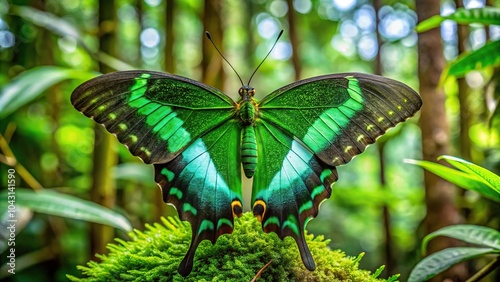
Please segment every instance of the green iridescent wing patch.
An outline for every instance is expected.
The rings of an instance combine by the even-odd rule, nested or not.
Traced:
[[[185,276],[191,272],[197,245],[206,239],[214,243],[220,235],[233,232],[233,217],[242,215],[241,167],[248,178],[253,177],[252,210],[266,232],[274,232],[282,239],[290,235],[296,240],[306,269],[315,270],[315,264],[304,238],[307,222],[318,215],[320,203],[331,196],[331,187],[338,178],[335,166],[347,163],[390,128],[414,115],[422,104],[419,95],[405,84],[386,78],[372,75],[352,73],[321,76],[299,81],[279,89],[263,99],[260,103],[253,98],[255,91],[251,86],[244,86],[239,90],[240,98],[237,103],[218,90],[187,78],[157,72],[143,71],[129,71],[104,75],[84,83],[73,92],[71,100],[75,108],[102,124],[126,146],[132,154],[155,166],[155,179],[161,188],[164,201],[175,206],[181,219],[189,221],[192,227],[192,242],[186,255],[179,267],[179,272]]]

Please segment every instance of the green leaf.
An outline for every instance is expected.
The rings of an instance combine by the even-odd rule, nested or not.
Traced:
[[[454,13],[447,16],[436,15],[428,19],[423,21],[416,26],[416,31],[420,33],[437,27],[445,20],[453,20],[460,24],[466,24],[477,23],[485,25],[500,25],[500,9],[492,7],[484,7],[482,8],[470,9],[458,8]]]
[[[62,67],[50,66],[41,66],[25,71],[12,80],[9,84],[5,85],[0,91],[0,119],[14,112],[23,106],[27,104],[39,96],[50,87],[65,80],[70,79],[88,80],[96,75],[96,73],[71,69]]]
[[[475,175],[481,179],[493,190],[500,194],[500,176],[497,175],[489,170],[459,158],[444,155],[437,159],[443,159],[458,169],[471,175]]]
[[[432,162],[427,161],[415,160],[405,160],[405,162],[412,164],[418,165],[444,179],[452,183],[465,189],[472,190],[477,192],[490,199],[495,201],[500,202],[500,194],[495,191],[481,178],[475,174],[471,174],[450,168],[440,164]]]
[[[17,205],[29,208],[35,212],[43,213],[51,215],[99,223],[111,226],[122,230],[129,233],[132,229],[131,224],[126,217],[114,211],[87,200],[80,199],[80,198],[45,189],[37,192],[26,189],[15,189],[15,203]],[[7,199],[7,191],[2,191],[0,199]]]
[[[457,263],[477,257],[485,254],[496,253],[500,251],[490,248],[481,248],[460,247],[450,248],[440,251],[429,256],[420,261],[411,272],[407,282],[415,282],[426,281]]]
[[[486,67],[494,67],[500,65],[500,52],[497,51],[500,50],[500,40],[496,40],[488,43],[482,47],[476,50],[468,52],[463,53],[457,57],[455,61],[451,62],[447,68],[443,73],[444,76],[452,76],[459,77],[463,76],[468,72],[472,70],[485,68]]]
[[[438,236],[445,236],[457,239],[464,241],[468,243],[479,245],[483,247],[488,247],[500,250],[500,232],[494,229],[487,227],[472,225],[454,225],[452,226],[448,226],[440,229],[427,235],[424,239],[422,245],[423,252],[425,252],[425,249],[429,241]]]

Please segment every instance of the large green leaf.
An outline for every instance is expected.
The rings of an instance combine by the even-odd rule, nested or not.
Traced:
[[[114,211],[87,200],[80,199],[80,198],[45,189],[37,192],[30,190],[17,188],[15,192],[16,205],[26,207],[36,212],[52,215],[104,224],[120,229],[126,232],[132,231],[132,226],[126,217]],[[0,195],[2,200],[1,207],[7,203],[6,199],[7,197],[7,191],[3,191]]]
[[[464,241],[468,243],[479,245],[483,247],[488,247],[496,249],[500,251],[500,232],[494,229],[487,227],[472,225],[454,225],[452,226],[448,226],[440,229],[427,235],[424,239],[422,245],[422,249],[425,250],[427,245],[429,241],[436,237],[441,236],[445,236],[457,239]]]
[[[492,200],[500,202],[500,194],[493,190],[489,184],[482,178],[476,174],[473,174],[453,169],[437,163],[427,161],[415,160],[406,160],[407,163],[418,165],[433,173],[446,180],[452,183],[465,189],[471,190],[475,191]]]
[[[425,258],[417,264],[410,274],[407,282],[415,282],[426,281],[457,263],[477,257],[485,254],[500,253],[500,251],[490,248],[481,248],[459,247],[454,248],[449,248],[433,254]]]
[[[477,23],[485,25],[500,25],[500,9],[492,7],[485,7],[481,8],[469,9],[460,8],[450,15],[446,16],[437,15],[423,21],[417,25],[416,30],[418,32],[424,32],[433,28],[437,27],[445,20],[453,20],[460,24],[466,24]]]
[[[14,112],[23,106],[27,104],[42,94],[50,87],[67,79],[73,79],[86,80],[94,77],[96,73],[85,71],[71,69],[63,67],[49,66],[41,66],[25,71],[19,75],[11,82],[3,87],[0,91],[0,119]]]
[[[469,162],[462,159],[451,156],[444,155],[438,159],[443,159],[458,169],[469,174],[477,176],[485,182],[488,186],[499,194],[500,194],[500,177],[494,173],[484,168]]]
[[[444,76],[448,75],[458,77],[464,76],[468,72],[472,70],[485,68],[486,67],[494,67],[500,65],[500,52],[497,51],[500,50],[500,40],[496,40],[488,43],[482,47],[476,50],[468,52],[463,53],[457,57],[457,59],[449,64],[449,66],[444,71]]]

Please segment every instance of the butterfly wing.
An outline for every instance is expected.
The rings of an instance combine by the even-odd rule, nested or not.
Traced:
[[[218,125],[230,119],[235,113],[235,104],[233,100],[218,90],[190,79],[158,72],[144,71],[124,71],[103,75],[86,82],[75,89],[71,97],[71,101],[75,108],[87,116],[104,125],[108,131],[116,135],[119,141],[128,147],[132,154],[139,157],[146,163],[165,163],[170,161],[195,140]]]
[[[314,263],[303,237],[303,233],[306,223],[317,215],[320,203],[331,195],[331,186],[337,179],[336,166],[347,163],[390,128],[414,115],[422,103],[418,94],[409,87],[395,80],[373,75],[351,73],[320,76],[296,82],[277,90],[258,103],[259,117],[256,122],[256,130],[259,147],[259,158],[255,175],[252,197],[254,212],[261,220],[265,232],[276,232],[280,237],[291,236],[296,240],[305,266],[309,269],[314,269]]]
[[[103,75],[81,85],[73,92],[71,100],[76,109],[105,126],[108,131],[116,135],[119,141],[127,146],[131,153],[139,157],[146,163],[155,164],[155,179],[162,190],[164,201],[175,206],[181,219],[189,221],[192,228],[192,244],[178,270],[183,275],[187,275],[191,272],[195,250],[202,240],[209,239],[213,244],[220,235],[233,232],[233,218],[242,214],[241,193],[241,181],[239,151],[240,125],[234,117],[235,107],[234,101],[218,90],[190,79],[157,72],[127,71]]]
[[[256,135],[258,146],[258,156],[266,156],[259,158],[258,165],[254,178],[252,194],[253,208],[254,213],[262,223],[264,232],[275,232],[281,239],[291,235],[297,243],[305,266],[310,270],[315,270],[315,265],[304,238],[304,232],[307,221],[318,214],[319,206],[322,201],[331,195],[331,186],[337,179],[337,173],[335,167],[324,166],[319,159],[310,150],[287,133],[273,124],[262,119],[257,121],[256,128]]]
[[[400,82],[381,76],[353,73],[320,76],[296,82],[282,88],[272,93],[259,103],[260,117],[273,123],[302,142],[314,152],[324,163],[335,166],[347,163],[355,156],[363,152],[365,148],[392,127],[414,115],[420,109],[422,102],[420,96],[411,88]]]

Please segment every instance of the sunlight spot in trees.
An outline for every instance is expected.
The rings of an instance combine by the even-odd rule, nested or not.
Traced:
[[[282,17],[286,15],[288,11],[288,7],[286,2],[282,0],[276,0],[278,1],[273,1],[269,6],[269,10],[273,16],[278,17]]]
[[[261,13],[256,17],[258,27],[258,31],[261,36],[266,39],[272,38],[276,36],[278,34],[279,30],[279,24],[277,20],[273,17],[266,13]]]
[[[352,9],[357,3],[357,1],[355,0],[333,0],[332,2],[336,9],[340,10],[341,11],[347,11]]]
[[[312,4],[310,0],[294,0],[293,5],[295,10],[300,13],[302,14],[306,14],[307,13],[311,10],[312,6]]]
[[[141,32],[140,37],[141,43],[145,46],[149,48],[153,48],[157,46],[160,42],[160,36],[158,30],[157,30],[153,28],[146,28]]]

